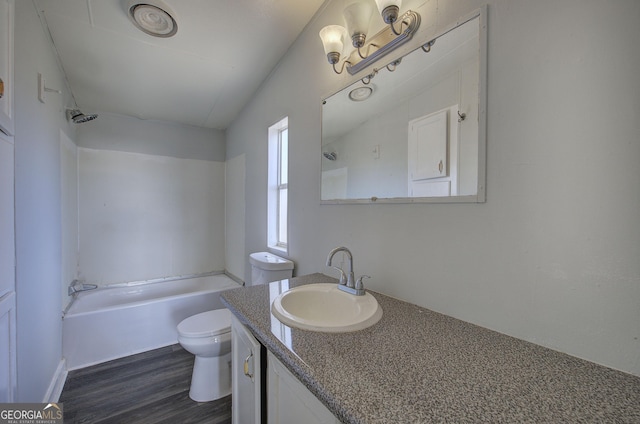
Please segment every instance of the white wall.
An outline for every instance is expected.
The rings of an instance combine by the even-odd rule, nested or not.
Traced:
[[[43,402],[62,358],[61,331],[61,183],[60,130],[74,138],[75,132],[65,119],[65,105],[70,104],[70,98],[47,36],[43,30],[32,1],[17,1],[15,19],[15,162],[17,337],[18,392],[16,402]],[[37,72],[43,73],[48,87],[63,90],[64,94],[47,93],[45,105],[38,101]]]
[[[193,274],[224,270],[225,263],[224,240],[224,162],[219,162],[80,148],[79,155],[79,249],[80,277],[90,283],[105,284]]]
[[[602,364],[640,375],[640,189],[640,148],[637,118],[640,114],[640,58],[635,41],[640,39],[640,2],[629,0],[610,2],[575,0],[552,1],[490,0],[488,16],[487,202],[483,204],[361,205],[319,205],[321,98],[355,79],[346,75],[336,76],[327,63],[317,33],[323,25],[341,22],[342,1],[331,1],[309,26],[227,132],[227,159],[246,155],[245,259],[248,253],[266,248],[266,217],[267,127],[287,115],[290,119],[290,256],[297,264],[297,275],[318,271],[334,274],[323,265],[329,249],[344,244],[354,252],[356,272],[372,275],[368,287],[458,318]],[[413,43],[426,40],[447,25],[486,2],[478,0],[408,0],[403,7],[420,11],[423,23]]]

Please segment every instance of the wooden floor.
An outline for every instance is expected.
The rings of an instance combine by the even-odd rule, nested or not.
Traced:
[[[199,403],[190,399],[188,395],[194,357],[179,345],[174,345],[70,372],[65,383],[60,399],[64,406],[64,423],[112,423],[116,424],[145,423],[153,424],[164,423],[193,423],[224,424],[231,423],[231,395],[213,402]]]

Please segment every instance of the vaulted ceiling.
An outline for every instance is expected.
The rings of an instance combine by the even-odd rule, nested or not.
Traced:
[[[160,38],[148,35],[135,27],[127,16],[130,0],[34,0],[44,24],[48,28],[76,102],[84,113],[108,112],[148,119],[163,120],[210,128],[225,129],[234,119],[320,7],[324,0],[141,0],[135,3],[155,3],[161,1],[172,11],[179,29],[172,38]]]

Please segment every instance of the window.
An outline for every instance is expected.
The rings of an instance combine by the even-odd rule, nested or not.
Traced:
[[[268,135],[269,140],[268,159],[268,246],[286,252],[288,243],[288,123],[288,118],[285,118],[270,127]]]

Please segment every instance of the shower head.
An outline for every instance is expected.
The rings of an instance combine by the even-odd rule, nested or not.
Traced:
[[[337,158],[337,154],[334,152],[323,152],[324,157],[327,159],[331,161],[335,161]]]
[[[76,124],[83,123],[96,119],[98,115],[96,114],[85,115],[78,109],[67,109],[66,113],[67,115],[67,119],[71,121]]]

